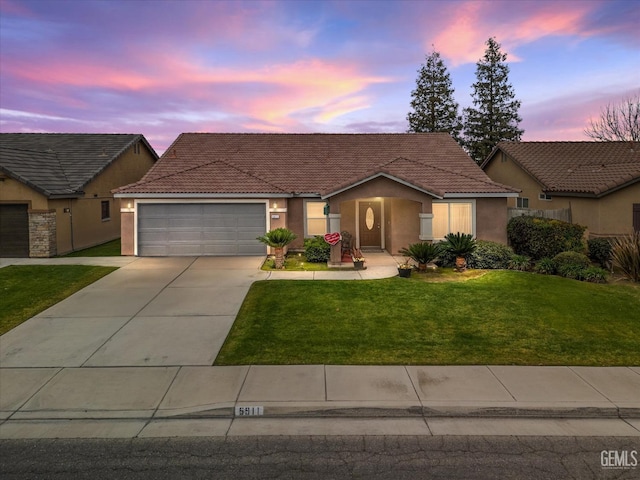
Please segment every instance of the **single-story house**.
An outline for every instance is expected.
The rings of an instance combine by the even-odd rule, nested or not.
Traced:
[[[142,134],[68,134],[2,133],[0,137],[0,257],[49,257],[89,247],[120,237],[120,201],[113,198],[112,190],[140,179],[159,158]]]
[[[349,231],[357,248],[383,249],[393,253],[413,242],[442,239],[449,232],[469,232],[478,238],[506,243],[507,199],[518,195],[517,191],[491,180],[447,133],[409,134],[253,134],[185,133],[178,137],[149,172],[139,181],[116,190],[115,197],[122,200],[122,255],[154,256],[189,255],[265,255],[266,247],[255,238],[276,227],[287,227],[299,235],[292,248],[301,248],[304,238],[336,232]],[[340,245],[332,249],[332,262],[341,262]]]
[[[520,197],[509,199],[509,207],[546,210],[569,209],[572,223],[587,226],[589,235],[593,237],[613,237],[631,233],[634,229],[640,231],[640,142],[508,142],[500,142],[481,166],[487,175],[493,180],[516,188],[521,191]]]

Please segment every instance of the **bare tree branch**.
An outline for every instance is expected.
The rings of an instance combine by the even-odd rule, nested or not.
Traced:
[[[589,127],[584,130],[585,135],[593,139],[600,141],[640,141],[640,93],[622,100],[619,104],[609,104],[601,110],[600,116],[596,121],[591,117]]]

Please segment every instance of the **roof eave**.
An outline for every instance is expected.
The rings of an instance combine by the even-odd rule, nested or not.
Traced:
[[[300,194],[292,193],[133,193],[125,193],[115,193],[114,198],[153,199],[173,199],[177,198],[184,199],[196,199],[200,198],[205,199],[218,198],[222,198],[226,199],[233,198],[254,199],[258,198],[262,199],[277,198],[307,197],[312,198],[319,198],[320,194],[304,193]]]
[[[442,199],[444,194],[445,193],[435,193],[435,191],[430,191],[417,186],[411,183],[389,174],[382,172],[374,174],[335,191],[329,192],[321,195],[321,199],[326,199],[344,192],[377,178],[384,177],[411,188],[431,196],[438,199]]]
[[[443,198],[445,199],[456,198],[514,198],[519,196],[519,193],[515,192],[508,192],[486,193],[457,193],[451,192],[445,194]]]

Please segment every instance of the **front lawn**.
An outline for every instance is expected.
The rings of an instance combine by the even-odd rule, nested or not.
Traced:
[[[121,239],[115,239],[115,240],[99,245],[85,249],[76,251],[62,256],[66,257],[94,257],[117,256],[121,256]]]
[[[234,325],[216,361],[216,365],[257,364],[399,364],[438,365],[506,364],[525,365],[640,365],[640,290],[638,286],[593,284],[557,277],[510,271],[490,271],[483,275],[460,282],[426,282],[416,273],[409,279],[394,278],[368,281],[265,281],[253,283]]]
[[[113,267],[86,266],[76,265],[34,265],[32,266],[9,266],[0,269],[0,335],[8,331],[28,319],[104,276],[117,269]]]

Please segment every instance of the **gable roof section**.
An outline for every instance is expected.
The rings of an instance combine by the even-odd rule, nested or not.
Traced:
[[[68,197],[81,196],[85,186],[136,142],[142,141],[156,159],[157,154],[141,134],[43,134],[21,133],[1,133],[0,138],[0,170],[48,197]]]
[[[542,185],[543,191],[551,193],[585,195],[600,197],[633,183],[640,181],[640,143],[636,142],[500,142],[492,153],[482,165],[483,169],[494,157],[496,152],[500,150],[509,156],[525,171]]]
[[[156,164],[140,181],[117,190],[117,196],[188,194],[229,195],[302,195],[328,197],[381,174],[437,196],[459,193],[475,193],[499,196],[513,194],[517,190],[492,182],[447,133],[411,134],[252,134],[184,133],[179,136]]]

